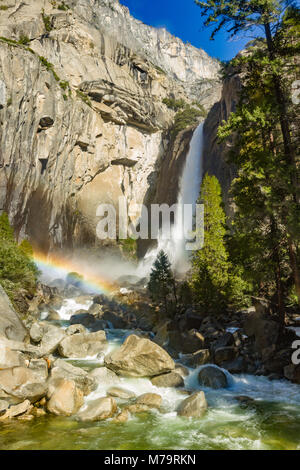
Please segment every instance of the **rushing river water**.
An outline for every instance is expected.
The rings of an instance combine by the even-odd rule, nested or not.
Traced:
[[[1,424],[0,433],[0,449],[69,449],[137,450],[142,449],[156,450],[203,449],[300,449],[300,386],[291,384],[286,381],[270,381],[266,378],[247,375],[232,376],[226,372],[229,380],[228,389],[215,390],[203,388],[210,408],[202,419],[189,419],[177,417],[175,408],[185,397],[184,392],[177,389],[155,387],[148,379],[121,378],[120,386],[133,391],[137,395],[147,392],[159,393],[163,399],[161,411],[153,410],[148,414],[132,415],[126,424],[115,424],[111,420],[89,423],[78,422],[74,417],[66,418],[47,415],[29,422],[13,421]],[[78,304],[70,298],[60,310],[62,328],[67,326],[70,315],[80,308],[87,308],[90,304]],[[110,351],[118,347],[131,332],[127,330],[111,330],[106,331]],[[78,358],[70,362],[87,370],[101,366],[101,360],[93,358],[83,359]],[[197,380],[199,369],[190,369],[190,374],[185,380],[185,389],[200,390]],[[85,398],[85,402],[104,396],[111,384],[104,384]],[[244,395],[256,400],[245,408],[234,397]],[[124,402],[117,400],[120,407]]]

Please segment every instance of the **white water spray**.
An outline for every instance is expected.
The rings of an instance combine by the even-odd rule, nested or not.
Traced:
[[[175,224],[171,227],[171,237],[165,236],[163,228],[160,232],[158,238],[157,247],[148,251],[138,268],[138,275],[143,276],[148,274],[160,250],[166,252],[171,262],[173,267],[177,272],[182,273],[186,272],[189,267],[189,255],[185,248],[186,241],[184,235],[183,218],[177,213],[175,216]],[[195,206],[199,195],[202,178],[203,131],[204,123],[201,123],[194,132],[193,136],[190,143],[190,148],[179,184],[179,191],[177,203],[178,205],[178,210],[182,211],[185,204],[193,204],[195,214]]]

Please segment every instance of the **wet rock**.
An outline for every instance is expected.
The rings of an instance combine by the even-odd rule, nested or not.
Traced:
[[[184,365],[180,364],[177,363],[175,366],[175,372],[182,376],[183,378],[188,376],[189,374],[189,370]]]
[[[145,405],[150,408],[160,408],[160,407],[162,403],[162,398],[159,394],[151,393],[147,393],[140,395],[136,400],[136,405]]]
[[[101,368],[96,368],[88,374],[91,377],[95,380],[97,384],[115,385],[120,383],[120,378],[111,370],[105,367],[99,367]]]
[[[200,391],[195,393],[189,397],[184,400],[179,406],[177,410],[178,415],[184,417],[188,417],[201,418],[205,413],[207,409],[207,404],[204,392]]]
[[[22,342],[28,334],[26,329],[18,315],[1,285],[0,286],[0,335],[8,339]]]
[[[200,371],[198,376],[198,380],[200,384],[206,387],[209,387],[214,389],[225,388],[228,386],[228,382],[225,373],[216,367],[210,366],[204,366]]]
[[[76,367],[63,360],[59,359],[55,361],[54,366],[51,370],[51,374],[50,379],[53,380],[61,379],[70,380],[74,381],[78,389],[82,391],[84,395],[87,395],[93,391],[97,388],[97,382],[95,378],[90,374],[82,369],[83,368]]]
[[[83,404],[83,392],[77,388],[75,382],[70,380],[66,380],[62,379],[57,383],[53,393],[51,393],[50,399],[47,404],[47,410],[51,413],[56,415],[69,416],[76,414]]]
[[[232,374],[239,374],[247,371],[247,364],[244,358],[245,357],[240,356],[230,362],[226,362],[222,363],[222,367],[227,370]]]
[[[256,401],[254,399],[247,396],[237,396],[235,397],[234,397],[239,403],[242,409],[243,408],[251,408],[255,407],[255,405]]]
[[[140,338],[135,335],[130,335],[119,349],[110,354],[105,357],[105,366],[117,373],[117,374],[132,377],[151,377],[174,370],[175,366],[174,362],[167,352],[162,349],[161,347],[149,340],[144,338]]]
[[[106,336],[104,331],[99,331],[99,332],[84,334],[86,333],[81,333],[75,334],[71,336],[67,336],[60,342],[58,350],[60,355],[67,358],[84,358],[89,356],[93,356],[97,354],[102,351],[106,351],[107,345]]]
[[[118,329],[122,329],[127,327],[127,322],[120,316],[108,310],[105,310],[101,318],[103,320],[110,323],[114,328]]]
[[[76,415],[80,421],[99,421],[104,420],[111,417],[116,413],[117,409],[117,405],[115,400],[111,397],[105,397],[94,400],[88,403],[86,408]]]
[[[129,412],[129,413],[136,414],[141,413],[150,412],[151,408],[149,406],[142,404],[133,404],[128,406],[127,407],[123,409]]]
[[[8,419],[12,419],[13,418],[24,414],[25,413],[29,413],[33,407],[30,402],[29,400],[25,400],[25,401],[19,404],[11,406],[6,411],[0,418],[0,421],[4,421]]]
[[[124,389],[119,387],[111,387],[111,388],[107,390],[107,395],[117,398],[125,399],[129,399],[134,398],[136,397],[135,393],[129,390]]]
[[[164,374],[151,378],[151,380],[152,384],[158,387],[179,387],[184,386],[184,381],[181,375],[176,372],[169,372],[171,373]]]
[[[124,423],[128,421],[129,417],[129,411],[126,409],[124,409],[114,418],[113,422],[116,423]]]

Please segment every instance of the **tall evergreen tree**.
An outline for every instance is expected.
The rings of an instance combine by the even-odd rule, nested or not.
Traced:
[[[220,183],[215,176],[210,176],[206,174],[203,180],[200,197],[197,203],[204,204],[204,244],[203,248],[193,253],[191,277],[190,283],[196,300],[201,306],[205,310],[209,313],[221,311],[231,303],[241,302],[243,297],[242,292],[246,287],[229,261],[228,253],[225,240],[226,232],[226,218],[223,206]]]
[[[150,279],[148,285],[148,289],[154,302],[158,304],[163,303],[165,311],[166,314],[175,313],[176,309],[177,302],[176,287],[175,279],[171,268],[171,264],[166,253],[162,249],[158,254],[158,255],[153,265],[150,275]]]

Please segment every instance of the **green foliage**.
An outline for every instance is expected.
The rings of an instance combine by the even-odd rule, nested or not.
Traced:
[[[21,35],[18,41],[19,44],[24,45],[28,45],[30,43],[30,39],[29,37],[25,35]]]
[[[186,103],[183,99],[177,100],[176,100],[172,98],[164,98],[162,101],[168,108],[173,110],[177,112],[179,110],[185,107]]]
[[[57,6],[57,9],[62,11],[66,11],[70,9],[71,8],[67,5],[66,5],[64,1],[62,3]]]
[[[10,225],[7,214],[4,211],[0,217],[0,282],[3,287],[11,299],[14,300],[15,293],[20,289],[24,289],[29,292],[33,293],[36,283],[38,272],[37,268],[32,259],[33,251],[31,246],[28,241],[24,241],[19,245],[15,242],[13,229]]]
[[[173,126],[171,132],[172,137],[175,138],[178,134],[180,132],[190,126],[195,125],[199,122],[199,119],[205,117],[205,115],[203,111],[190,105],[186,105],[184,108],[176,113]]]
[[[154,263],[151,271],[150,278],[148,285],[148,289],[151,295],[153,301],[158,305],[162,304],[166,315],[173,315],[176,311],[177,302],[176,289],[176,285],[170,262],[166,253],[162,249],[158,254],[157,258]]]
[[[76,93],[79,98],[86,104],[90,107],[92,107],[92,103],[90,99],[85,93],[80,90],[76,90]]]
[[[51,32],[53,28],[52,29],[51,17],[46,15],[43,9],[42,12],[42,17],[46,31],[49,32]]]
[[[7,5],[0,5],[0,10],[5,11],[9,8]]]
[[[205,175],[201,188],[201,192],[198,203],[204,205],[204,245],[202,249],[194,252],[192,260],[192,270],[190,284],[195,298],[205,313],[214,313],[222,311],[228,306],[238,307],[244,305],[245,301],[244,291],[246,290],[246,284],[242,279],[239,272],[234,268],[230,262],[225,240],[226,232],[226,219],[222,201],[221,188],[216,176]]]

